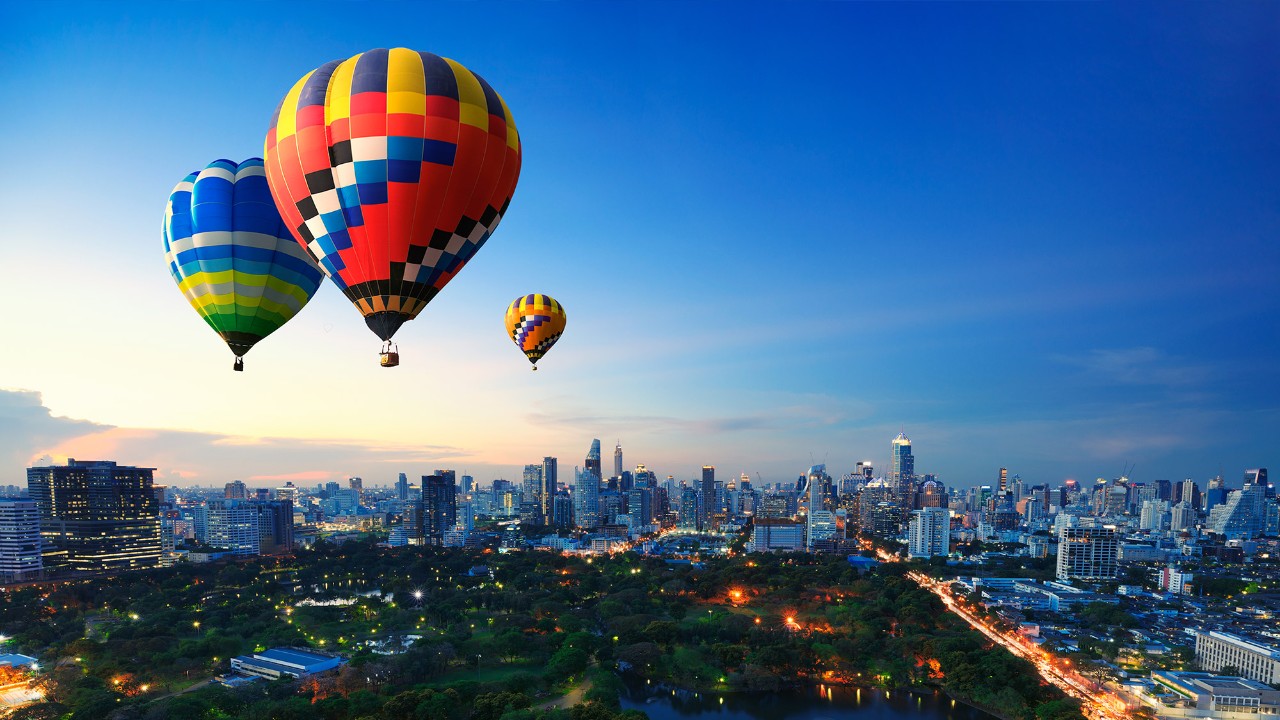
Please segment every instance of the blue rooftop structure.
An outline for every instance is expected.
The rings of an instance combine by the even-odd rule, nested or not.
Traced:
[[[323,655],[296,648],[275,648],[258,653],[236,657],[231,660],[232,670],[248,675],[254,675],[274,680],[286,675],[299,678],[336,668],[347,662],[342,658]]]

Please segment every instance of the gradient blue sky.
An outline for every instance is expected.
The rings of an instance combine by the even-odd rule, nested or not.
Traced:
[[[1117,475],[1132,464],[1134,479],[1238,477],[1246,467],[1276,465],[1280,433],[1280,5],[1273,3],[369,3],[10,4],[0,10],[1,76],[0,258],[7,280],[0,288],[0,455],[14,483],[34,456],[104,456],[157,468],[168,483],[311,481],[357,473],[373,484],[449,466],[488,482],[550,453],[571,469],[595,436],[663,474],[692,478],[702,464],[789,481],[816,457],[841,474],[863,458],[886,464],[890,439],[903,427],[914,442],[918,469],[960,486],[992,481],[1001,465],[1036,483]],[[162,264],[160,217],[171,186],[212,159],[258,157],[272,109],[296,79],[326,61],[393,45],[454,57],[487,79],[510,105],[524,140],[524,169],[508,217],[474,262],[397,338],[405,361],[393,372],[376,367],[377,341],[343,297],[327,284],[300,316],[249,354],[245,374],[230,373],[230,354],[185,303]],[[523,292],[548,292],[566,304],[570,329],[535,376],[500,330],[505,304]]]

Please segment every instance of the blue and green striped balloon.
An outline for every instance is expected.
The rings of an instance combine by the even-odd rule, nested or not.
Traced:
[[[165,257],[175,281],[190,303],[236,355],[236,369],[242,369],[242,357],[252,346],[285,324],[309,301],[321,282],[322,272],[286,228],[270,194],[262,159],[250,158],[240,164],[221,159],[183,179],[170,194],[164,217],[163,234]]]

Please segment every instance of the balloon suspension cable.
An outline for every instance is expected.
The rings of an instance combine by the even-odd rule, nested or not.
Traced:
[[[244,368],[243,357],[237,356],[234,361],[233,370],[238,372],[242,372]]]

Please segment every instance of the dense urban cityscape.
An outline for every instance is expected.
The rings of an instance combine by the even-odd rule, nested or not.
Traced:
[[[911,441],[904,432],[891,440],[889,464],[880,471],[869,460],[836,477],[823,465],[813,465],[793,481],[766,483],[745,473],[724,479],[708,464],[695,479],[662,478],[642,464],[627,468],[619,441],[607,476],[598,439],[565,482],[555,456],[525,466],[519,482],[496,478],[486,485],[448,468],[374,487],[357,478],[308,486],[250,487],[237,479],[220,488],[159,486],[150,468],[76,459],[28,467],[26,488],[10,486],[0,504],[0,574],[11,609],[17,589],[127,582],[130,575],[162,567],[182,577],[184,568],[234,566],[260,557],[284,560],[323,547],[365,546],[392,556],[402,548],[461,553],[475,561],[471,574],[489,576],[482,558],[532,552],[587,560],[634,556],[683,565],[695,574],[709,564],[761,557],[843,559],[849,568],[873,575],[905,566],[909,577],[987,638],[1033,663],[1043,683],[1055,685],[1090,717],[1113,718],[1140,711],[1159,717],[1217,717],[1280,712],[1280,538],[1280,505],[1265,468],[1247,469],[1238,488],[1218,476],[1207,481],[1120,478],[1058,484],[1028,482],[1000,467],[991,485],[949,489],[933,474],[918,474]],[[333,653],[314,635],[301,643],[213,660],[210,670],[231,688],[261,678],[322,676],[346,666],[350,653]],[[6,705],[29,708],[47,692],[46,672],[67,662],[25,634],[0,627],[19,652],[0,657],[11,670]],[[887,688],[917,684],[922,679],[883,673],[869,683]],[[85,638],[127,609],[105,609],[85,626]],[[390,650],[371,636],[366,645],[400,653],[422,636],[406,632]],[[721,684],[742,683],[751,663],[723,668]],[[386,594],[386,603],[423,602],[423,589]],[[735,608],[758,591],[734,587],[725,600]],[[388,579],[357,574],[359,592],[386,585]],[[833,669],[822,678],[832,685],[865,683]],[[318,600],[303,594],[294,605],[349,602],[340,595]],[[800,632],[804,624],[793,614],[781,617],[781,627]],[[127,697],[147,695],[145,683]]]

